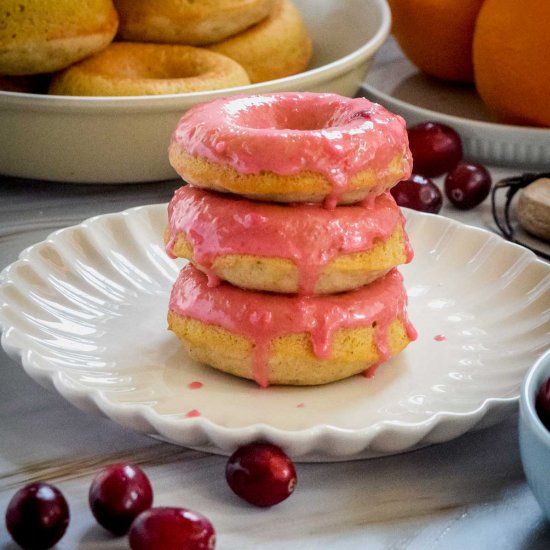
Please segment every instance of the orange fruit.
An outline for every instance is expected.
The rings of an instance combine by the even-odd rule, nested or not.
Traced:
[[[421,70],[429,75],[448,81],[473,82],[472,51],[472,43],[476,18],[484,0],[389,0],[392,16],[392,31],[405,55]],[[548,0],[537,0],[544,2]]]
[[[550,126],[550,0],[485,0],[476,23],[473,46],[473,55],[475,82],[479,94],[486,105],[505,121],[514,124],[523,124],[541,126]]]

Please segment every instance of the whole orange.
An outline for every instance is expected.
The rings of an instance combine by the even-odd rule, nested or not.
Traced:
[[[432,76],[448,81],[473,82],[472,51],[472,43],[476,18],[484,0],[388,0],[392,14],[392,32],[407,57],[422,71]]]
[[[476,23],[473,46],[473,54],[475,83],[479,94],[487,106],[491,109],[503,120],[509,123],[542,126],[550,126],[550,0],[485,0]]]

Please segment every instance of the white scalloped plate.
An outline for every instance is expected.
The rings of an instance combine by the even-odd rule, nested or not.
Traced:
[[[273,387],[266,389],[192,362],[167,328],[165,319],[169,290],[179,268],[163,251],[162,234],[166,219],[166,205],[153,205],[93,218],[77,226],[61,230],[21,253],[21,258],[2,272],[0,279],[2,345],[13,358],[18,359],[31,377],[55,390],[79,408],[102,413],[122,425],[188,447],[224,454],[253,439],[266,438],[282,446],[297,460],[333,461],[395,453],[454,438],[473,428],[490,425],[516,410],[521,381],[527,369],[550,344],[550,265],[537,260],[534,255],[486,231],[469,227],[439,216],[408,212],[407,228],[416,254],[414,261],[402,269],[410,298],[409,315],[419,331],[419,339],[393,360],[379,368],[374,378],[359,376],[321,387],[299,388]],[[201,416],[188,416],[189,411],[199,411]]]

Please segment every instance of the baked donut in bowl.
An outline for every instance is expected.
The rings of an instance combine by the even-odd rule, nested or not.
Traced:
[[[274,0],[113,0],[120,17],[120,23],[118,35],[122,40],[142,42],[177,43],[197,46],[217,42],[240,32],[257,23],[269,15],[275,4]]]
[[[240,63],[247,71],[252,84],[285,77],[305,71],[312,56],[312,40],[302,19],[300,12],[291,0],[276,0],[276,4],[270,15],[262,21],[238,34],[216,43],[209,45],[208,49],[224,54]]]
[[[417,336],[406,315],[407,298],[401,274],[395,269],[373,282],[354,291],[333,295],[314,296],[286,295],[247,291],[226,283],[210,288],[206,275],[188,263],[181,271],[171,293],[168,316],[169,327],[181,340],[192,358],[224,372],[243,378],[254,380],[262,387],[270,385],[314,385],[332,382],[372,369],[400,352]]]
[[[71,0],[57,0],[53,2],[44,0],[5,0],[2,5],[2,20],[0,24],[0,75],[27,75],[53,72],[64,68],[90,55],[103,49],[113,40],[118,28],[118,15],[111,0],[89,0],[82,2]]]
[[[194,105],[232,94],[271,93],[285,91],[328,91],[351,97],[357,93],[375,53],[390,33],[390,14],[386,0],[346,0],[344,10],[342,0],[324,0],[320,3],[309,0],[292,0],[300,11],[314,44],[313,56],[306,71],[291,76],[236,88],[189,93],[142,96],[66,96],[0,91],[0,108],[2,112],[2,131],[0,135],[0,171],[4,176],[71,183],[111,185],[168,180],[178,177],[167,159],[166,150],[170,136],[183,113]],[[28,146],[28,135],[33,135],[33,147]]]
[[[404,119],[365,98],[351,98],[333,94],[283,92],[248,96],[236,95],[196,106],[184,115],[173,133],[169,147],[169,161],[178,174],[188,183],[213,190],[235,193],[254,199],[281,202],[322,202],[329,207],[357,202],[380,195],[411,174],[412,162]]]
[[[191,186],[184,186],[176,191],[168,207],[168,225],[165,233],[166,249],[170,256],[186,258],[207,275],[211,286],[223,280],[245,289],[284,293],[321,294],[337,293],[355,289],[384,275],[391,269],[412,259],[412,250],[403,226],[404,219],[391,194],[386,193],[375,198],[372,204],[345,205],[329,211],[318,204],[299,204],[291,207],[281,204],[252,201],[236,196],[221,194]]]
[[[53,95],[86,96],[130,96],[171,94],[197,92],[246,85],[249,81],[246,71],[236,62],[227,57],[204,49],[181,45],[134,43],[130,42],[114,42],[101,52],[69,67],[52,78],[48,92]]]

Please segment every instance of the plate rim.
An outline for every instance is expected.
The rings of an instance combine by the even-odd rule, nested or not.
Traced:
[[[531,126],[523,126],[497,122],[478,120],[445,113],[424,107],[417,106],[404,100],[397,98],[369,83],[369,79],[378,68],[390,65],[406,62],[412,65],[404,56],[389,59],[381,62],[377,65],[373,66],[367,75],[361,87],[361,92],[367,92],[379,100],[385,102],[389,108],[396,106],[403,110],[408,110],[419,114],[426,117],[442,117],[453,123],[462,125],[466,124],[477,129],[484,129],[495,132],[510,132],[520,135],[537,134],[546,137],[550,140],[550,128]],[[416,70],[420,75],[420,70]]]

